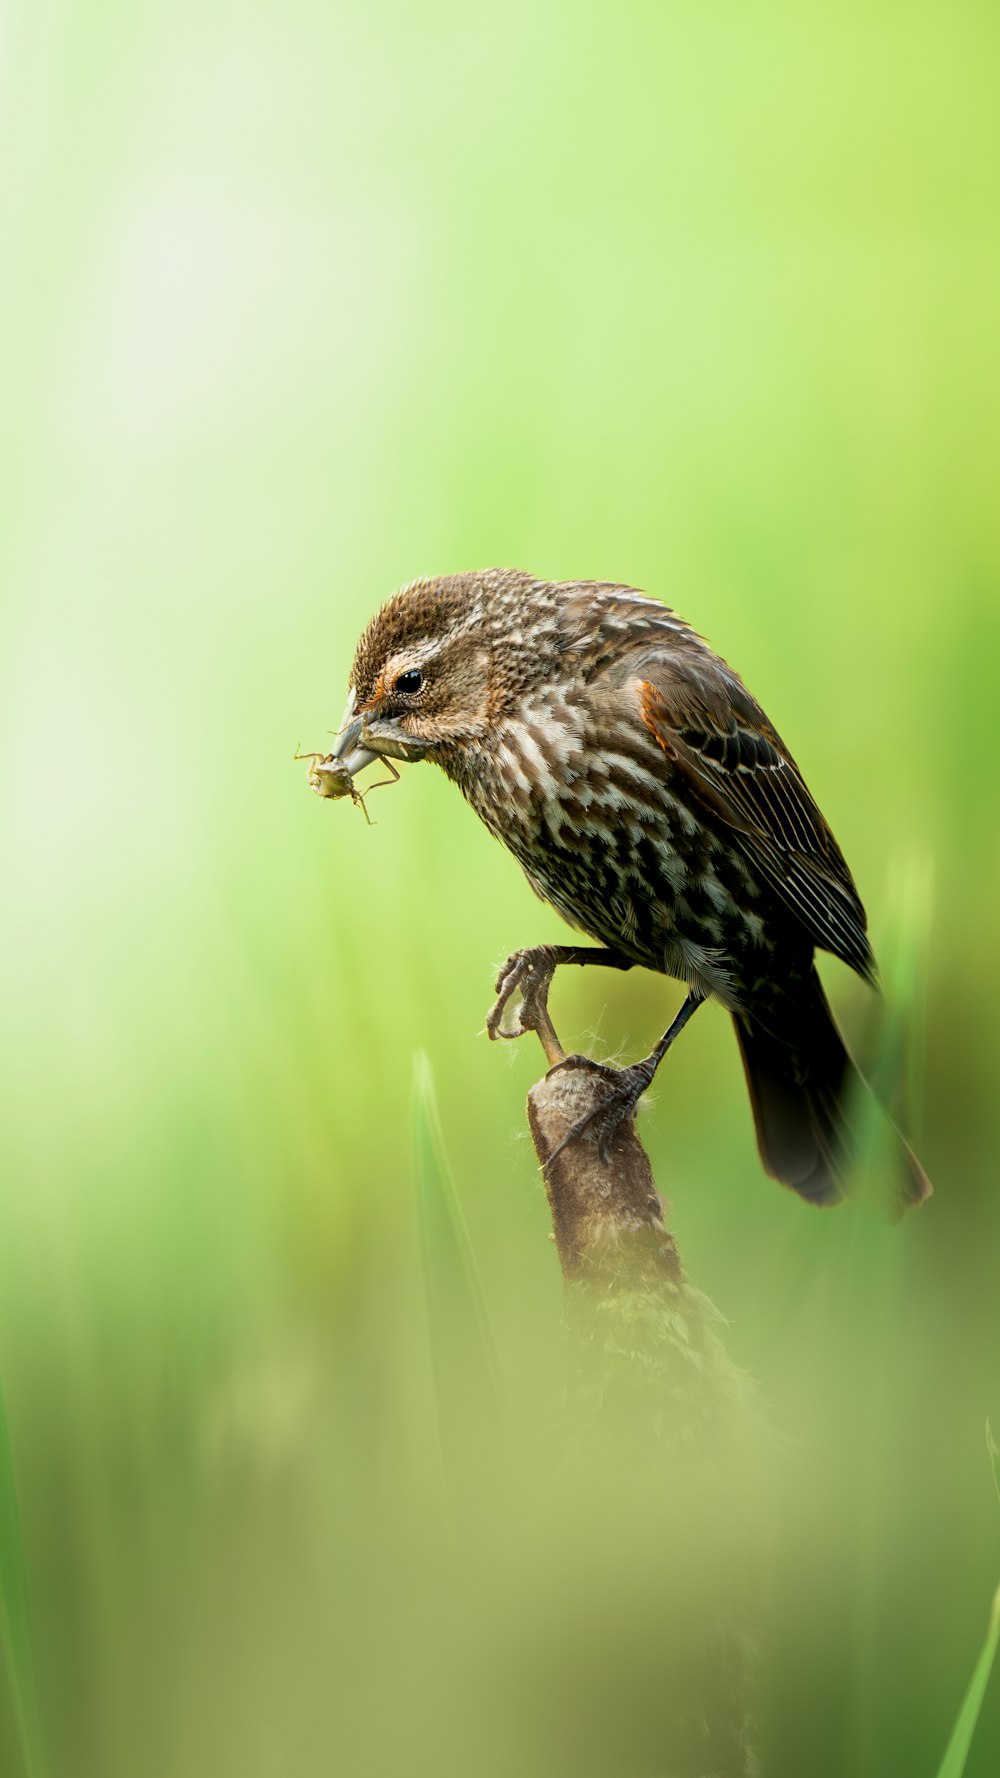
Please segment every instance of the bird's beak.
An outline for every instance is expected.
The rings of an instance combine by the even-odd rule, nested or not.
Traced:
[[[335,737],[330,759],[338,762],[351,780],[375,759],[387,757],[408,761],[419,759],[427,751],[428,743],[408,735],[391,719],[380,719],[368,711],[357,712],[357,693],[352,689],[342,721]]]
[[[334,741],[331,758],[341,762],[351,779],[379,756],[373,750],[360,744],[365,715],[356,715],[357,693],[352,689],[342,721]]]

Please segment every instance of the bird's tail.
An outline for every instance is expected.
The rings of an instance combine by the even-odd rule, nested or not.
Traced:
[[[816,1205],[836,1204],[844,1195],[844,1182],[851,1160],[851,1135],[847,1119],[850,1107],[863,1088],[863,1081],[837,1029],[815,968],[772,1004],[733,1014],[755,1121],[759,1151],[766,1172]],[[932,1187],[919,1161],[897,1130],[898,1160],[894,1205],[899,1214],[931,1195]]]

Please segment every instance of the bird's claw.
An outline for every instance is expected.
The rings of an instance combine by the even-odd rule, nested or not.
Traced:
[[[538,1031],[548,1022],[547,999],[556,962],[549,947],[541,946],[514,952],[500,970],[495,986],[497,998],[487,1017],[486,1028],[490,1040],[519,1038],[530,1031]],[[505,1029],[503,1022],[506,1009],[517,992],[522,996],[515,1026]]]
[[[590,1133],[595,1141],[601,1162],[606,1165],[610,1159],[611,1144],[622,1124],[632,1117],[640,1100],[652,1081],[653,1073],[646,1064],[640,1063],[621,1069],[616,1069],[585,1056],[571,1054],[549,1070],[550,1075],[563,1067],[574,1067],[602,1075],[610,1082],[610,1091],[602,1100],[573,1124],[547,1159],[547,1167],[569,1146]]]

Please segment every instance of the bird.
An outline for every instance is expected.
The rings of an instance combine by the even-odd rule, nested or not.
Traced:
[[[609,1081],[593,1136],[605,1153],[613,1131],[634,1110],[675,1038],[701,1004],[715,1000],[732,1016],[764,1171],[814,1205],[831,1205],[844,1197],[851,1164],[850,1114],[863,1084],[831,1012],[814,960],[817,949],[834,954],[875,987],[877,972],[862,902],[842,852],[778,731],[733,669],[672,608],[631,586],[603,581],[548,581],[521,570],[497,568],[412,581],[393,594],[367,623],[356,648],[345,715],[326,765],[329,795],[340,795],[373,760],[433,761],[454,782],[488,829],[517,859],[534,891],[592,944],[539,945],[514,952],[500,972],[489,1035],[515,1035],[502,1022],[512,997],[546,995],[554,970],[566,964],[647,969],[679,980],[688,991],[679,1012],[648,1057],[623,1069],[592,1063]],[[915,1154],[895,1130],[893,1207],[900,1212],[930,1196],[931,1184]],[[322,764],[311,773],[315,789],[325,789]]]

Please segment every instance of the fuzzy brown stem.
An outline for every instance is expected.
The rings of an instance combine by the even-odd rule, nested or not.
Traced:
[[[664,1450],[700,1425],[709,1444],[727,1435],[746,1407],[746,1382],[728,1358],[720,1336],[721,1321],[710,1302],[686,1279],[676,1241],[666,1225],[650,1162],[637,1134],[634,1116],[624,1117],[603,1151],[586,1124],[608,1099],[608,1076],[585,1058],[565,1057],[550,1019],[545,988],[532,996],[522,1028],[537,1032],[547,1059],[562,1057],[528,1092],[527,1121],[543,1175],[575,1339],[576,1397],[581,1406],[589,1401],[603,1419],[624,1411],[633,1438],[648,1439],[651,1424]]]
[[[654,1185],[651,1164],[637,1136],[633,1118],[626,1118],[612,1137],[607,1159],[602,1159],[597,1143],[585,1135],[561,1148],[568,1132],[594,1114],[607,1096],[607,1081],[586,1068],[569,1060],[544,1077],[529,1092],[527,1106],[529,1129],[543,1172],[561,1266],[567,1282],[627,1282],[632,1289],[642,1279],[649,1287],[680,1282],[681,1270],[677,1246],[664,1223],[661,1202]]]
[[[559,1061],[528,1093],[528,1123],[544,1179],[566,1291],[578,1462],[588,1475],[594,1500],[606,1486],[605,1506],[585,1535],[596,1596],[631,1601],[614,1637],[616,1656],[640,1664],[648,1641],[659,1650],[664,1682],[622,1714],[619,1732],[624,1750],[640,1722],[661,1751],[661,1770],[674,1778],[753,1778],[758,1771],[750,1733],[761,1521],[756,1506],[757,1427],[751,1389],[722,1346],[719,1318],[706,1298],[688,1282],[631,1115],[612,1134],[605,1155],[585,1124],[608,1097],[608,1078],[580,1057]],[[524,1025],[538,1034],[547,1058],[562,1052],[542,995],[535,998]],[[638,1547],[626,1527],[649,1527]],[[610,1571],[605,1595],[597,1580],[604,1562]]]

